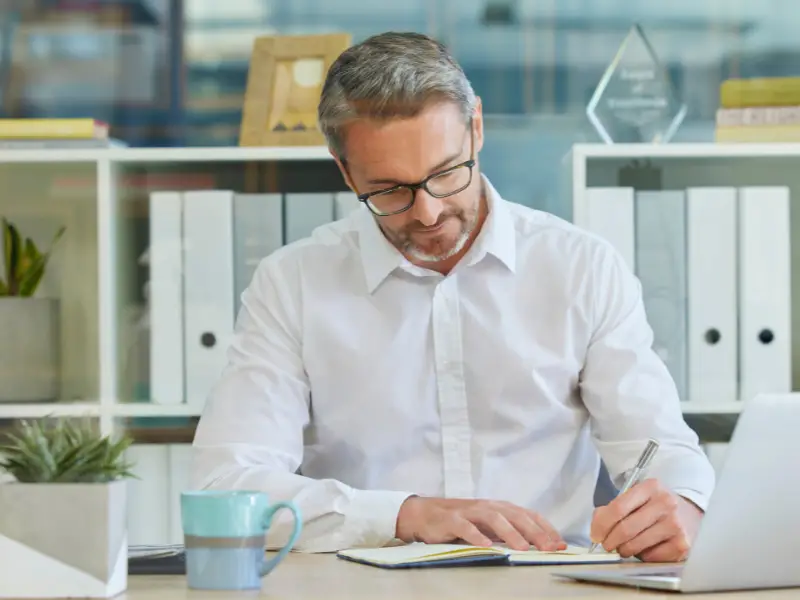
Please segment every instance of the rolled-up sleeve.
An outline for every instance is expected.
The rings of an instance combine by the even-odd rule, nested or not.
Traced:
[[[619,487],[623,484],[626,474],[636,463],[649,438],[657,440],[661,445],[647,474],[705,510],[715,484],[714,470],[701,447],[697,435],[685,422],[677,390],[666,366],[653,349],[653,332],[647,320],[639,281],[616,251],[607,244],[598,244],[593,258],[588,289],[593,324],[592,333],[580,382],[581,395],[589,412],[593,439],[613,481]]]
[[[316,480],[297,474],[302,462],[304,429],[310,421],[310,385],[302,362],[300,323],[296,311],[299,295],[292,291],[291,281],[277,267],[277,258],[271,256],[261,264],[250,287],[243,293],[241,310],[228,356],[228,364],[205,405],[193,442],[192,487],[196,489],[243,489],[265,491],[272,502],[292,500],[302,514],[303,532],[294,549],[312,552],[328,552],[350,547],[383,545],[394,539],[397,514],[401,505],[411,493],[375,490],[359,490],[332,479]],[[292,534],[292,520],[286,510],[276,514],[267,537],[269,547],[283,546]]]

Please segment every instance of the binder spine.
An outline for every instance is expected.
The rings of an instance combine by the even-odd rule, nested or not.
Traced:
[[[712,404],[729,403],[738,399],[737,347],[738,341],[737,253],[737,226],[736,189],[728,187],[700,187],[687,189],[687,222],[688,330],[688,397],[691,402]]]
[[[740,337],[741,399],[746,401],[759,393],[786,393],[792,390],[791,356],[791,253],[789,201],[790,193],[788,187],[744,187],[740,189],[738,218],[740,242],[740,255],[739,292],[741,301],[740,324]]]

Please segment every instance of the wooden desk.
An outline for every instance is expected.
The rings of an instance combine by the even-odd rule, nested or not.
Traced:
[[[391,571],[344,561],[329,554],[291,554],[274,572],[264,578],[261,592],[209,592],[189,590],[183,576],[130,576],[127,593],[117,597],[121,600],[213,600],[260,597],[281,600],[490,600],[569,598],[575,600],[586,600],[598,598],[668,598],[675,600],[702,596],[705,600],[796,599],[800,596],[800,589],[756,591],[694,595],[638,590],[630,588],[566,582],[550,576],[556,570],[576,567],[549,567],[531,566],[509,567],[464,567]],[[594,565],[580,567],[602,569],[628,567],[619,565]]]

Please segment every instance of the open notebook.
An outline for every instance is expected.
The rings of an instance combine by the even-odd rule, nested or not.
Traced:
[[[454,544],[435,544],[414,543],[406,545],[369,549],[358,548],[339,551],[336,555],[342,559],[383,568],[398,568],[464,565],[545,565],[619,562],[622,558],[616,553],[610,553],[600,550],[590,553],[587,548],[571,546],[564,550],[548,552],[535,550],[519,551],[497,546],[483,547]]]

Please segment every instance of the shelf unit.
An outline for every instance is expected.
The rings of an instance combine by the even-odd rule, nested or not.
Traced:
[[[588,189],[595,187],[631,186],[630,180],[620,183],[625,177],[623,172],[633,166],[643,166],[656,170],[660,179],[660,190],[683,189],[693,186],[756,186],[779,185],[788,187],[791,195],[790,206],[791,254],[792,274],[791,278],[792,316],[791,322],[792,388],[796,390],[800,381],[800,321],[797,300],[800,296],[800,278],[795,273],[794,266],[800,258],[800,244],[795,243],[795,232],[800,231],[800,214],[796,202],[800,195],[800,144],[791,143],[727,144],[701,143],[676,143],[672,144],[576,144],[565,158],[563,190],[572,207],[571,221],[580,226],[588,226]],[[721,417],[733,417],[726,420],[730,429],[743,405],[741,398],[721,398],[695,403],[688,401],[682,403],[682,409],[688,420]]]
[[[341,176],[326,147],[196,148],[124,148],[81,150],[0,150],[0,186],[12,192],[0,199],[0,214],[23,219],[34,215],[67,220],[78,230],[67,245],[53,253],[66,252],[71,266],[63,280],[79,276],[77,281],[60,281],[58,290],[68,289],[81,309],[83,325],[73,327],[70,339],[65,342],[67,358],[79,365],[76,388],[82,391],[66,399],[45,403],[0,403],[0,420],[54,416],[96,418],[103,433],[112,434],[126,418],[142,419],[199,417],[200,408],[184,404],[163,405],[120,398],[120,330],[126,292],[135,276],[137,256],[125,245],[127,237],[133,236],[134,220],[146,220],[147,197],[150,191],[190,189],[206,188],[229,189],[239,192],[330,192],[347,191]]]
[[[205,185],[240,191],[323,192],[347,191],[326,147],[230,148],[197,148],[125,148],[86,150],[0,150],[0,186],[24,195],[27,190],[46,190],[39,212],[55,207],[65,215],[77,201],[84,204],[83,213],[70,217],[90,240],[81,239],[79,251],[70,256],[85,279],[72,283],[73,301],[83,305],[91,315],[76,332],[83,332],[71,352],[85,352],[79,344],[87,345],[86,356],[74,357],[75,369],[81,372],[84,392],[55,403],[0,404],[0,420],[51,416],[96,418],[103,433],[114,433],[127,420],[152,419],[183,422],[199,416],[199,408],[187,405],[162,405],[127,400],[120,396],[120,314],[126,287],[130,287],[136,259],[124,245],[124,238],[132,233],[131,215],[144,220],[142,197],[152,189],[180,189],[182,177],[193,190],[198,177],[206,177]],[[646,161],[660,168],[665,186],[707,185],[712,183],[743,184],[783,183],[800,197],[799,144],[745,144],[593,145],[575,145],[566,162],[566,190],[573,203],[572,220],[580,225],[587,187],[614,183],[619,170],[635,160]],[[723,401],[710,404],[684,403],[683,412],[694,417],[735,415],[741,408],[740,401]],[[31,210],[29,202],[13,198],[4,202],[0,196],[0,212],[10,211],[13,216]],[[795,380],[800,379],[800,367],[795,365]],[[800,211],[794,211],[793,221],[800,221]],[[94,213],[87,217],[86,210],[90,205]],[[793,332],[796,346],[800,332]]]

